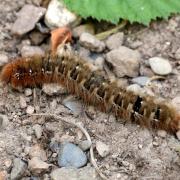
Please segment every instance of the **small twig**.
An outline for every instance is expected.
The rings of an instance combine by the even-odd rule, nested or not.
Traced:
[[[146,86],[148,86],[152,81],[157,80],[163,80],[167,79],[163,76],[153,76],[147,81]]]
[[[81,125],[81,123],[73,121],[67,120],[68,119],[63,119],[57,115],[52,114],[48,113],[41,113],[39,114],[32,114],[35,116],[51,116],[55,118],[55,119],[59,119],[59,120],[75,126],[79,128],[84,134],[89,142],[92,144],[92,141],[90,136],[86,129]],[[92,145],[91,144],[90,151],[90,159],[92,164],[99,175],[103,180],[107,180],[108,178],[103,174],[102,173],[98,167],[94,157],[94,154]]]
[[[121,29],[125,27],[128,21],[127,20],[123,20],[121,23],[114,28],[111,29],[100,33],[95,35],[97,39],[102,40],[106,39],[108,36],[117,32]]]

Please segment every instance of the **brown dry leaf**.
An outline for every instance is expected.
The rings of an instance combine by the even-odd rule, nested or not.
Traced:
[[[62,28],[58,28],[51,31],[51,50],[53,54],[55,54],[58,46],[60,44],[70,42],[72,41],[72,35],[71,30],[67,27],[60,27]]]

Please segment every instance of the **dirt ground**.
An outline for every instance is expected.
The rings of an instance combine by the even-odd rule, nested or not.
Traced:
[[[62,101],[65,95],[49,96],[42,92],[41,89],[36,89],[38,101],[38,107],[36,112],[40,113],[47,112],[59,114],[61,118],[80,120],[89,133],[93,141],[93,146],[97,140],[99,140],[110,146],[110,154],[102,159],[95,150],[97,163],[103,173],[111,179],[153,179],[157,180],[166,179],[176,180],[180,179],[180,141],[173,135],[167,134],[163,137],[157,134],[157,131],[152,131],[143,129],[137,125],[129,124],[124,124],[120,121],[116,121],[114,117],[94,110],[86,106],[87,111],[91,115],[92,119],[73,115],[67,108],[63,106]],[[5,90],[2,86],[0,89],[0,113],[7,115],[9,122],[6,128],[0,130],[0,171],[4,169],[7,173],[11,173],[11,168],[7,168],[5,164],[8,160],[12,161],[16,156],[28,162],[27,148],[37,143],[41,145],[47,153],[48,158],[47,162],[56,164],[56,161],[52,159],[49,147],[49,143],[53,138],[57,138],[66,135],[75,139],[78,137],[78,129],[66,124],[41,117],[33,117],[27,114],[25,109],[20,108],[20,97],[23,96],[26,100],[28,106],[34,106],[33,98],[32,94],[26,97],[24,92],[18,92],[9,88]],[[139,25],[129,25],[125,31],[125,46],[136,49],[141,53],[143,61],[140,69],[146,74],[147,69],[146,60],[151,57],[156,56],[162,56],[169,59],[173,69],[174,74],[166,76],[165,80],[161,81],[154,81],[154,94],[171,99],[180,96],[180,75],[179,60],[174,57],[180,45],[180,16],[175,16],[167,20],[154,22],[148,27],[143,27]],[[10,32],[11,27],[16,18],[16,14],[25,3],[31,3],[31,1],[21,0],[0,0],[0,53],[5,54],[10,58],[19,55],[18,47],[27,36],[21,39],[13,37]],[[41,138],[37,139],[34,133],[33,126],[36,124],[40,124],[43,130],[43,134]],[[31,173],[27,171],[24,177],[32,177]],[[127,79],[129,84],[131,79]],[[50,174],[50,170],[45,173]]]

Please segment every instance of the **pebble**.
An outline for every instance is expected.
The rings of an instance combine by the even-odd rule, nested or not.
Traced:
[[[80,141],[78,144],[80,148],[84,151],[85,151],[89,150],[92,144],[89,140],[83,140],[85,141]]]
[[[72,32],[73,36],[73,37],[78,38],[80,37],[82,33],[86,32],[93,35],[95,34],[95,29],[93,25],[94,24],[87,23],[89,24],[85,24],[75,27]]]
[[[172,67],[168,60],[165,59],[160,57],[152,57],[154,58],[150,58],[149,61],[150,66],[154,73],[158,74],[159,75],[167,75],[171,73],[172,71]]]
[[[6,128],[9,122],[8,117],[6,115],[0,114],[0,130],[5,128],[5,126]]]
[[[176,132],[176,137],[177,135],[178,140],[180,140],[180,130]]]
[[[50,96],[62,94],[65,94],[67,92],[65,88],[60,85],[55,83],[50,83],[52,84],[43,84],[42,91],[46,94]]]
[[[33,127],[35,134],[38,140],[39,139],[40,139],[42,135],[43,130],[42,129],[41,125],[37,124],[36,123]]]
[[[97,141],[96,144],[96,149],[98,153],[101,157],[106,157],[110,152],[109,146],[102,142],[101,141]]]
[[[34,113],[35,108],[34,107],[29,105],[26,110],[26,113],[31,115],[32,114]]]
[[[82,104],[83,103],[79,103],[81,102],[77,100],[73,97],[71,96],[66,98],[65,98],[62,103],[64,106],[71,110],[72,113],[76,116],[82,114],[83,109]]]
[[[15,158],[13,162],[13,167],[11,171],[10,178],[11,176],[11,180],[16,180],[21,179],[21,178],[26,170],[27,168],[27,164],[25,162],[18,158]]]
[[[40,45],[44,40],[44,39],[48,36],[37,31],[33,31],[30,35],[30,38],[33,45]]]
[[[33,174],[37,175],[42,173],[43,172],[47,171],[48,169],[51,165],[45,162],[38,157],[33,157],[32,159],[28,161],[28,168]]]
[[[167,132],[164,130],[158,130],[157,133],[159,137],[165,138],[167,136]]]
[[[144,91],[143,88],[142,88],[137,84],[131,84],[133,85],[129,85],[126,89],[129,91],[131,91],[138,94],[141,93],[145,92]]]
[[[47,156],[45,151],[43,150],[45,149],[43,149],[37,144],[33,146],[29,149],[29,153],[28,153],[31,158],[36,157],[37,157],[43,161],[47,161]]]
[[[25,93],[26,98],[27,97],[32,95],[32,89],[28,88],[26,88],[24,93]]]
[[[74,26],[80,23],[81,19],[73,13],[68,10],[64,5],[62,0],[51,0],[48,6],[45,16],[45,23],[49,28],[53,29],[57,27],[62,27],[72,25],[70,26]]]
[[[6,65],[4,64],[8,63],[8,59],[9,59],[7,55],[3,54],[0,54],[0,67]]]
[[[23,109],[27,107],[27,105],[26,100],[24,96],[20,96],[20,107]]]
[[[33,5],[27,4],[19,11],[18,16],[16,20],[13,25],[11,30],[13,34],[20,35],[20,36],[25,34],[35,28],[36,23],[38,22],[45,13],[46,9],[41,7],[37,7]]]
[[[177,112],[180,112],[180,96],[176,96],[172,101],[173,106],[175,107]]]
[[[109,48],[107,49],[113,50],[111,49],[116,49],[122,45],[124,40],[124,33],[123,32],[119,32],[117,33],[112,35],[108,37],[108,38],[105,43],[107,44],[105,45]]]
[[[35,55],[44,56],[45,56],[45,51],[41,48],[38,46],[34,46],[26,45],[22,47],[21,52],[22,57],[30,57]]]
[[[126,76],[130,77],[134,77],[138,76],[139,72],[139,65],[141,57],[139,52],[135,50],[130,49],[124,46],[121,46],[117,49],[112,50],[106,54],[106,61],[111,64],[114,68],[113,69],[114,73],[119,77],[123,77]]]
[[[89,33],[84,32],[84,33],[81,34],[80,39],[79,41],[81,45],[91,50],[92,51],[97,52],[101,52],[105,49],[105,45],[104,42],[101,41],[96,38],[96,37]]]
[[[104,62],[105,62],[104,58],[101,56],[100,56],[96,58],[94,63],[96,67],[97,66],[99,69],[103,70],[104,66]]]
[[[138,76],[140,77],[136,77],[132,79],[132,82],[141,86],[146,86],[148,82],[150,79],[149,77],[145,76]]]
[[[52,171],[50,175],[52,180],[60,180],[58,179],[65,180],[77,180],[75,179],[84,180],[99,180],[98,174],[96,172],[95,168],[94,168],[90,166],[88,166],[78,169],[70,167],[69,168],[65,167],[56,169]]]
[[[60,149],[58,155],[58,165],[61,167],[72,167],[79,168],[83,166],[87,163],[87,158],[84,152],[77,146],[71,143],[63,143],[60,145]]]

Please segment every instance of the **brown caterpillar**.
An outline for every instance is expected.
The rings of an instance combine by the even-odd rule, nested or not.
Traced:
[[[146,127],[151,128],[163,129],[171,132],[175,132],[180,129],[180,117],[171,105],[165,101],[158,101],[154,97],[136,94],[121,87],[118,87],[117,83],[111,81],[105,77],[97,70],[91,67],[91,64],[88,63],[76,54],[69,50],[66,45],[61,48],[62,52],[55,56],[50,54],[45,57],[20,58],[4,66],[1,73],[0,80],[6,84],[10,83],[13,88],[20,88],[38,86],[42,85],[44,83],[59,83],[67,88],[70,93],[75,94],[83,99],[86,104],[91,104],[99,108],[102,112],[113,113],[117,117],[119,117],[128,121],[134,122]]]

